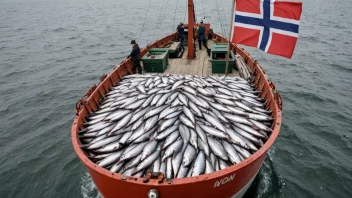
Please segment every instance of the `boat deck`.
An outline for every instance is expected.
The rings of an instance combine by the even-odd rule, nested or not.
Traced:
[[[185,50],[182,58],[169,58],[169,64],[167,68],[164,73],[169,74],[184,74],[202,76],[222,76],[226,74],[213,74],[212,72],[210,58],[207,54],[207,52],[203,45],[202,50],[199,50],[198,46],[196,46],[196,58],[192,60],[187,59],[188,50],[187,46],[185,46]],[[233,71],[227,75],[229,76],[239,76],[239,72],[235,69],[231,70]],[[208,47],[211,48],[213,44],[213,41],[209,40],[208,43]]]

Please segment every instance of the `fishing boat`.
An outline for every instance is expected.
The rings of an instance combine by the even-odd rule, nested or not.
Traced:
[[[128,58],[119,64],[107,75],[103,75],[100,79],[100,83],[91,87],[84,96],[76,103],[76,114],[72,126],[72,141],[74,149],[79,158],[86,167],[93,181],[101,195],[108,198],[115,197],[150,197],[154,198],[161,197],[173,198],[186,197],[242,197],[250,186],[260,169],[268,151],[275,141],[278,136],[280,129],[282,117],[282,102],[280,94],[275,88],[274,84],[270,82],[258,61],[252,58],[250,54],[236,44],[230,43],[228,39],[224,36],[214,32],[209,32],[211,24],[204,24],[207,30],[212,36],[213,39],[207,42],[210,47],[215,44],[228,44],[230,50],[234,55],[234,62],[236,66],[230,73],[227,68],[224,74],[212,72],[211,62],[206,50],[195,50],[195,44],[194,31],[200,24],[195,22],[194,5],[193,0],[188,0],[188,23],[184,25],[188,27],[188,39],[186,48],[181,58],[169,59],[167,69],[162,73],[167,74],[177,74],[207,76],[239,76],[255,84],[256,90],[261,92],[260,97],[267,101],[266,108],[272,111],[272,116],[274,119],[272,126],[273,131],[266,143],[256,152],[248,158],[239,163],[222,170],[208,174],[194,177],[172,179],[167,179],[158,173],[153,173],[141,178],[114,173],[99,166],[90,160],[84,150],[80,147],[81,143],[78,134],[83,125],[86,116],[99,108],[100,101],[109,90],[127,75],[133,74],[132,67],[132,61]],[[151,43],[144,48],[141,48],[141,57],[145,56],[152,48],[173,48],[178,41],[177,32],[175,32]]]

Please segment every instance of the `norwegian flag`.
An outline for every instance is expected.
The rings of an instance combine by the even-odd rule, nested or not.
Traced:
[[[232,38],[232,43],[242,44],[247,46],[256,47],[268,53],[283,56],[288,58],[292,57],[297,40],[299,31],[299,25],[302,9],[302,3],[300,2],[279,1],[271,0],[236,0],[236,6],[235,15]]]

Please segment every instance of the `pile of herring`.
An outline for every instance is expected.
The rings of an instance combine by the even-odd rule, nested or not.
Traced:
[[[260,92],[254,89],[246,80],[238,77],[216,77],[212,76],[204,77],[185,75],[131,75],[127,76],[114,87],[104,97],[99,110],[86,116],[85,128],[79,131],[79,137],[82,143],[82,147],[93,162],[113,172],[129,176],[143,177],[147,171],[158,172],[163,172],[167,178],[182,178],[211,173],[241,162],[259,149],[265,142],[272,131],[271,127],[273,119],[270,115],[271,111],[265,109],[265,101],[257,96]]]

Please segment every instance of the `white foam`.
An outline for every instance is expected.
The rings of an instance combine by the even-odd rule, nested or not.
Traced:
[[[83,197],[86,198],[103,198],[101,194],[98,191],[88,172],[86,172],[84,176],[81,179],[81,192]]]

